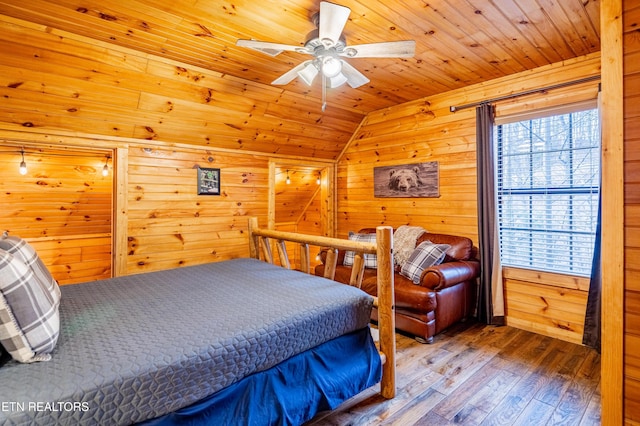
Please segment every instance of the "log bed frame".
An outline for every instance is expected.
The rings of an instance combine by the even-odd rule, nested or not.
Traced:
[[[326,262],[325,277],[332,279],[335,272],[338,250],[349,250],[355,252],[353,269],[350,284],[360,287],[364,267],[364,254],[377,254],[377,272],[378,296],[374,298],[374,304],[378,309],[379,351],[382,361],[382,374],[380,394],[385,398],[390,399],[395,397],[396,389],[395,381],[396,373],[395,354],[396,350],[395,331],[393,263],[393,237],[392,228],[388,226],[381,226],[376,228],[376,243],[367,243],[321,236],[317,236],[264,229],[259,228],[257,218],[253,217],[249,219],[248,231],[249,235],[250,257],[261,259],[261,254],[265,261],[274,264],[274,259],[271,246],[273,240],[277,248],[281,267],[291,269],[285,243],[289,242],[298,243],[301,249],[300,264],[300,271],[311,274],[309,247],[311,245],[331,248],[328,252]]]

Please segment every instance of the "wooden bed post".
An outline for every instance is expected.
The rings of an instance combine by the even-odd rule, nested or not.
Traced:
[[[324,277],[329,279],[334,280],[336,269],[338,257],[338,249],[331,247],[327,249],[326,255],[325,266]]]
[[[291,265],[288,256],[286,246],[286,241],[281,239],[277,241],[276,245],[280,261],[280,265],[286,269],[291,269]]]
[[[255,235],[254,231],[258,228],[258,217],[250,217],[248,222],[249,244],[250,253],[250,257],[257,259],[260,259],[259,244],[259,236]]]
[[[386,359],[383,365],[383,375],[381,385],[381,392],[382,396],[389,399],[395,397],[396,389],[395,381],[396,377],[395,366],[396,368],[395,355],[396,351],[395,332],[394,280],[393,275],[393,255],[392,251],[393,243],[393,239],[392,228],[387,226],[376,228],[377,260],[378,310],[378,325],[380,333],[380,351],[385,355]]]
[[[354,253],[354,259],[352,267],[352,271],[349,284],[356,287],[361,288],[364,271],[364,265],[365,267],[364,258],[364,253]]]
[[[310,263],[310,255],[309,244],[304,243],[300,243],[300,270],[305,273],[312,274]]]

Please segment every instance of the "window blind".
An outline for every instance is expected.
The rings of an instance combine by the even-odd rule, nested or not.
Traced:
[[[597,216],[600,175],[600,131],[597,108],[583,109],[594,104],[578,104],[568,108],[542,111],[535,115],[519,115],[516,121],[503,121],[495,127],[495,137],[497,157],[496,171],[498,216],[501,260],[503,265],[585,276],[590,275]]]

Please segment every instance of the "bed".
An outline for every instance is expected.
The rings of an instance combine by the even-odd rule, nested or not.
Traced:
[[[260,229],[254,217],[248,226],[251,257],[116,278],[60,287],[60,332],[50,361],[22,363],[11,360],[0,367],[0,424],[32,425],[36,424],[103,425],[143,424],[154,425],[185,424],[302,424],[319,412],[332,409],[363,390],[380,383],[380,392],[386,399],[395,396],[395,346],[393,321],[390,228],[380,228],[378,244],[362,243]],[[383,287],[377,299],[355,288],[290,268],[284,241],[299,243],[303,254],[300,269],[308,271],[308,244],[321,245],[362,253],[378,253],[379,266]],[[369,328],[370,313],[374,303],[381,310],[379,348],[374,344]],[[270,249],[276,245],[281,266],[276,266]]]

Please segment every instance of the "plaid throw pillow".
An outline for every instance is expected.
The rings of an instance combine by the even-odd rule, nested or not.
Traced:
[[[46,285],[49,291],[55,299],[59,302],[61,295],[57,281],[53,277],[42,260],[40,258],[35,250],[28,242],[21,238],[16,236],[9,236],[5,231],[0,239],[0,249],[5,250],[25,263],[33,272],[36,278]]]
[[[424,241],[416,247],[401,269],[400,274],[412,280],[413,284],[419,284],[422,272],[429,267],[440,264],[444,259],[446,252],[450,247],[450,245],[444,244],[434,244],[429,241]]]
[[[356,241],[374,243],[376,242],[376,233],[364,234],[355,233],[350,231],[348,238],[349,240]],[[365,268],[377,268],[377,256],[374,254],[364,254],[364,262]],[[346,251],[343,263],[344,266],[352,266],[354,262],[355,252],[351,251]]]
[[[25,363],[49,360],[58,338],[60,328],[59,315],[59,299],[54,298],[46,284],[37,279],[31,269],[19,258],[4,250],[0,250],[0,342],[4,348],[15,360]]]

